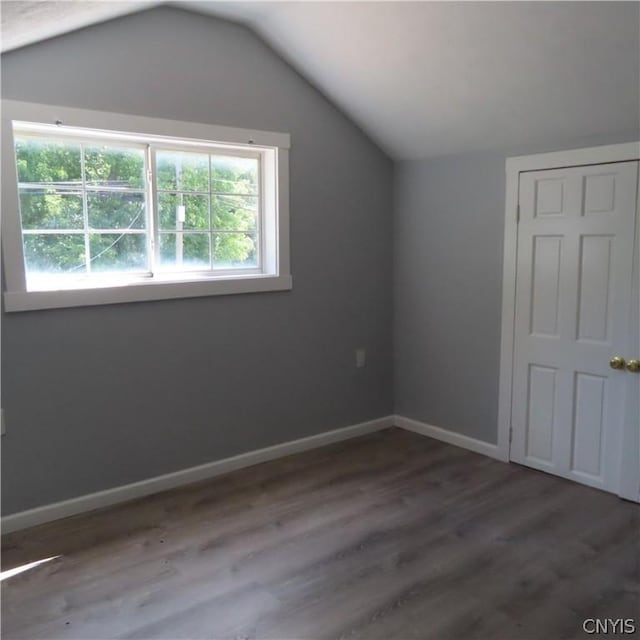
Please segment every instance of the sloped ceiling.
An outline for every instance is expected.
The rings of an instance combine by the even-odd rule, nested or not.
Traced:
[[[202,1],[170,3],[186,9],[239,21],[250,26],[346,112],[394,158],[403,159],[477,152],[549,148],[599,136],[638,136],[640,124],[640,5],[635,2],[220,2]],[[2,1],[2,47],[5,51],[162,2],[70,0],[13,1]]]
[[[1,48],[3,52],[27,45],[97,23],[159,4],[161,3],[131,0],[96,1],[92,0],[0,0],[1,36]]]

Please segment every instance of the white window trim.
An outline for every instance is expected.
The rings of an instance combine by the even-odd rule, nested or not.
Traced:
[[[7,100],[2,100],[2,150],[1,154],[2,212],[1,232],[6,289],[4,293],[5,310],[9,312],[54,308],[111,304],[143,301],[289,290],[293,287],[290,269],[289,220],[289,160],[290,134],[234,128],[205,124]],[[168,138],[177,138],[196,146],[214,142],[230,147],[249,144],[276,149],[276,163],[266,163],[263,200],[265,207],[276,207],[267,213],[276,223],[263,233],[272,235],[262,240],[262,248],[271,247],[272,251],[265,251],[264,273],[176,274],[156,278],[151,282],[128,281],[115,285],[40,291],[27,291],[18,195],[13,129],[13,121],[48,124],[61,122],[64,126],[102,130],[126,135],[152,137],[169,142]]]

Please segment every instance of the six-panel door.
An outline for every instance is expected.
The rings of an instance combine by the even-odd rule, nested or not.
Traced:
[[[630,358],[631,334],[630,318],[638,162],[628,162],[521,173],[520,177],[518,243],[511,460],[613,492],[618,490],[622,440],[625,418],[625,394],[628,372],[610,369],[609,361],[615,354]]]

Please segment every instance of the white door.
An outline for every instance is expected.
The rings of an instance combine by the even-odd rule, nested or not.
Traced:
[[[631,316],[637,300],[634,282],[634,244],[638,174],[637,161],[520,173],[514,366],[513,375],[511,460],[611,492],[620,493],[623,442],[629,441],[629,430],[639,429],[634,412],[640,374],[610,367],[611,357],[640,358],[640,354],[630,351],[637,348]]]

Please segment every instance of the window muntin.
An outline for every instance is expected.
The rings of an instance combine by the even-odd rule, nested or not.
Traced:
[[[152,147],[152,162],[155,166],[155,188],[158,234],[159,238],[157,258],[160,270],[166,271],[259,269],[261,265],[260,154],[248,152],[241,155],[228,155],[215,151],[202,152],[184,151]]]
[[[264,151],[236,146],[232,149],[212,144],[197,148],[187,142],[157,145],[109,136],[108,140],[92,139],[91,134],[69,137],[16,130],[15,140],[19,201],[27,290],[33,290],[109,284],[118,279],[175,277],[179,273],[203,276],[263,273],[264,186],[263,181]]]
[[[55,285],[64,286],[74,280],[88,280],[92,274],[103,278],[108,274],[149,275],[151,267],[149,260],[148,197],[146,182],[147,161],[144,146],[109,142],[71,140],[53,137],[38,137],[16,134],[15,148],[26,279],[28,289],[48,288]]]

